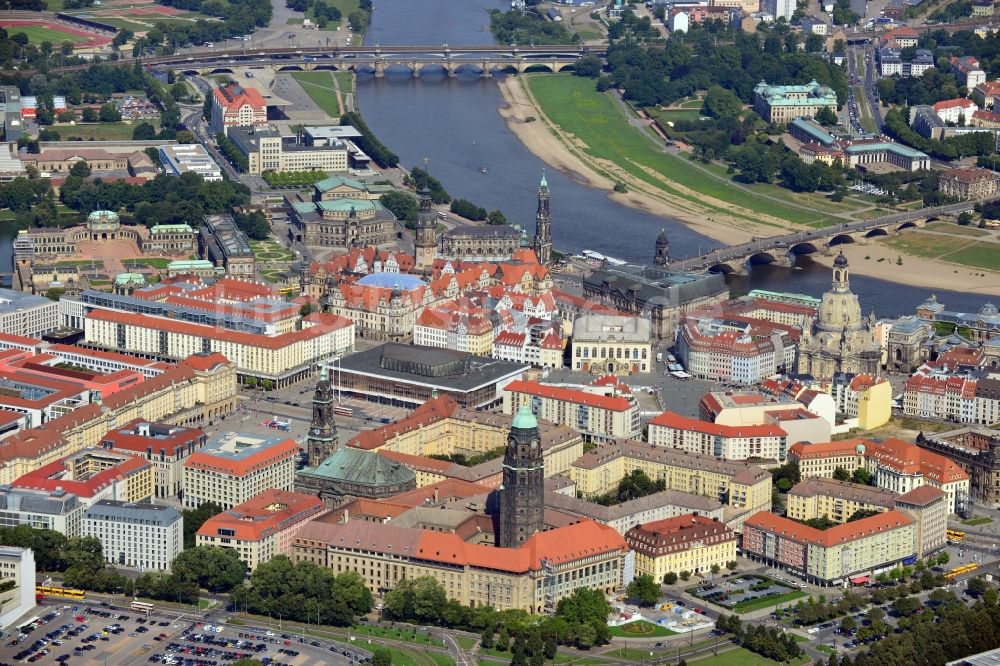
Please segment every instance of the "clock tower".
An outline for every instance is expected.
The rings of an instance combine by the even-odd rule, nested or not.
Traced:
[[[327,366],[321,366],[320,375],[313,400],[313,413],[307,439],[308,466],[313,467],[317,466],[336,451],[338,447],[338,438],[334,416],[334,399],[333,390],[330,384]]]
[[[536,418],[527,405],[523,405],[514,417],[502,465],[502,485],[499,491],[499,547],[515,548],[521,545],[534,534],[544,529],[544,464],[539,432]]]

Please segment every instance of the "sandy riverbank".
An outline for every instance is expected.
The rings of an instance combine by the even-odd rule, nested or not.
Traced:
[[[913,256],[875,242],[866,245],[852,244],[838,245],[836,250],[842,249],[850,264],[851,270],[855,273],[917,287],[926,287],[929,291],[944,289],[988,296],[1000,295],[1000,274]],[[814,260],[827,266],[832,265],[836,252],[826,256],[818,254],[810,255]],[[902,258],[903,265],[896,264],[897,258]]]
[[[619,203],[655,215],[674,218],[700,233],[726,244],[736,244],[748,241],[754,236],[775,236],[775,227],[766,225],[754,225],[743,220],[705,211],[694,210],[695,205],[686,200],[674,201],[642,189],[647,183],[633,179],[627,182],[631,191],[627,193],[613,192],[614,182],[566,144],[573,138],[561,136],[528,94],[521,77],[507,77],[498,83],[506,106],[498,110],[511,130],[533,154],[579,183],[606,191],[611,199]],[[1000,293],[1000,273],[970,268],[904,254],[875,242],[864,245],[841,245],[855,273],[894,282],[933,289],[944,289],[988,295]],[[835,256],[815,254],[811,258],[829,267]],[[903,256],[903,266],[897,265],[896,258]],[[527,118],[537,119],[528,123]]]

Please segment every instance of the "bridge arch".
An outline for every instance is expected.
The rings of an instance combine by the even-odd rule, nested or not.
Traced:
[[[820,250],[812,242],[803,242],[792,246],[789,251],[791,255],[795,256],[802,255],[817,253]]]
[[[709,267],[706,272],[713,273],[720,273],[726,275],[734,272],[736,270],[728,264],[724,263],[719,263]]]
[[[207,73],[212,74],[234,74],[233,70],[228,67],[217,67],[212,69]]]
[[[551,65],[547,63],[526,63],[523,71],[524,73],[537,72],[541,72],[554,73]]]
[[[828,247],[833,247],[837,245],[846,244],[850,243],[851,244],[855,243],[855,239],[851,235],[847,234],[838,234],[830,239],[828,242]]]
[[[871,230],[865,234],[865,238],[873,238],[879,236],[888,236],[888,231],[883,228],[876,228]]]
[[[912,228],[917,228],[918,226],[915,221],[908,221],[903,223],[896,228],[897,232]]]
[[[770,253],[766,252],[759,252],[752,255],[747,258],[746,263],[749,266],[770,264],[777,263],[778,259]]]
[[[277,68],[277,72],[303,71],[304,71],[302,66],[295,64],[291,64],[287,65],[283,65]]]

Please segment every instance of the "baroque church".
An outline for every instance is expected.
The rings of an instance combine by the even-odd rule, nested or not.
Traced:
[[[850,289],[848,260],[841,251],[834,262],[831,289],[823,294],[816,321],[812,327],[802,331],[799,350],[798,373],[811,375],[816,378],[830,378],[840,373],[878,375],[880,359],[880,346],[875,334],[875,324],[874,313],[864,319],[858,298]]]

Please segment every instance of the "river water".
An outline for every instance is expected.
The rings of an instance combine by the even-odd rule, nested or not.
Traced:
[[[532,233],[537,185],[544,163],[525,148],[496,111],[504,103],[495,83],[470,73],[450,79],[442,73],[430,72],[414,80],[407,69],[390,69],[382,80],[362,72],[358,80],[358,103],[368,125],[385,144],[398,154],[404,167],[420,166],[426,157],[431,173],[439,178],[452,196],[465,198],[489,209],[500,208],[511,222],[524,224]],[[648,263],[652,259],[654,241],[661,227],[667,229],[673,257],[690,256],[720,244],[673,220],[652,215],[612,202],[602,191],[586,187],[551,169],[546,173],[551,190],[552,232],[555,248],[571,252],[590,249],[627,260]],[[365,43],[386,45],[423,44],[477,45],[493,43],[488,27],[488,10],[510,8],[504,0],[378,0]],[[731,277],[731,286],[738,292],[758,288],[820,295],[830,284],[830,269],[803,258],[795,270],[771,266],[755,267],[748,278]],[[910,315],[929,290],[853,275],[852,287],[861,299],[865,312],[872,308],[880,316]],[[978,310],[985,296],[937,290],[938,297],[951,309]]]

